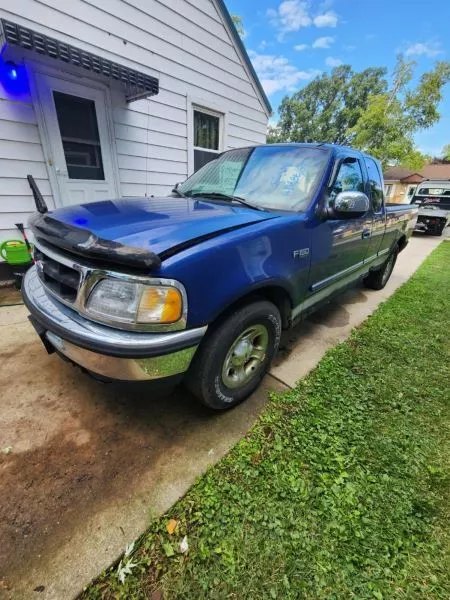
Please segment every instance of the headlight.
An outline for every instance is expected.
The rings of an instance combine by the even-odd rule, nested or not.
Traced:
[[[183,314],[183,296],[179,288],[169,285],[149,285],[140,283],[125,281],[118,279],[106,278],[99,281],[92,290],[87,300],[86,309],[88,313],[102,321],[129,324],[173,324],[180,320]]]

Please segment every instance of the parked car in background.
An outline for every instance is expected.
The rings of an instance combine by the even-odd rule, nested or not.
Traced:
[[[412,198],[411,203],[419,206],[419,212],[415,230],[420,231],[434,235],[440,236],[448,225],[450,221],[450,180],[427,180],[419,184]]]
[[[415,224],[417,208],[409,205],[385,206],[381,168],[374,158],[349,148],[324,144],[276,144],[236,149],[221,154],[175,188],[171,197],[127,199],[84,204],[35,215],[30,222],[36,245],[35,266],[26,273],[23,288],[24,299],[36,329],[48,351],[54,351],[98,377],[119,380],[182,380],[199,400],[213,409],[227,409],[246,399],[259,384],[277,352],[282,329],[290,327],[335,295],[361,280],[375,291],[385,287],[400,251],[404,250]]]

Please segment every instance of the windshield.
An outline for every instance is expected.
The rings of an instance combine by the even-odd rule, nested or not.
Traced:
[[[302,211],[306,210],[311,201],[326,167],[329,157],[329,151],[323,148],[268,145],[234,150],[226,152],[205,165],[177,188],[181,193],[189,197],[212,195],[217,194],[235,196],[261,208]]]

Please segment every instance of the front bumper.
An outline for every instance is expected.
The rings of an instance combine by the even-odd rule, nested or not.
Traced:
[[[88,371],[109,379],[128,381],[141,381],[167,378],[184,373],[188,368],[198,346],[208,327],[165,333],[145,333],[120,330],[94,323],[81,316],[76,312],[59,302],[48,293],[38,277],[36,267],[32,267],[26,274],[23,281],[22,291],[25,303],[45,343],[46,347],[50,346],[70,360]]]

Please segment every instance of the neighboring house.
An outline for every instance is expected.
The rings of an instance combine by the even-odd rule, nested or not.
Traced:
[[[19,237],[15,222],[26,222],[35,207],[26,176],[33,175],[49,208],[122,196],[166,195],[178,181],[183,180],[219,152],[231,148],[264,143],[271,107],[222,0],[2,0],[0,11],[0,240]]]
[[[418,184],[427,179],[443,179],[450,180],[450,163],[444,164],[428,164],[418,171],[411,170],[403,167],[389,167],[384,171],[385,193],[387,201],[391,203],[409,203]]]

